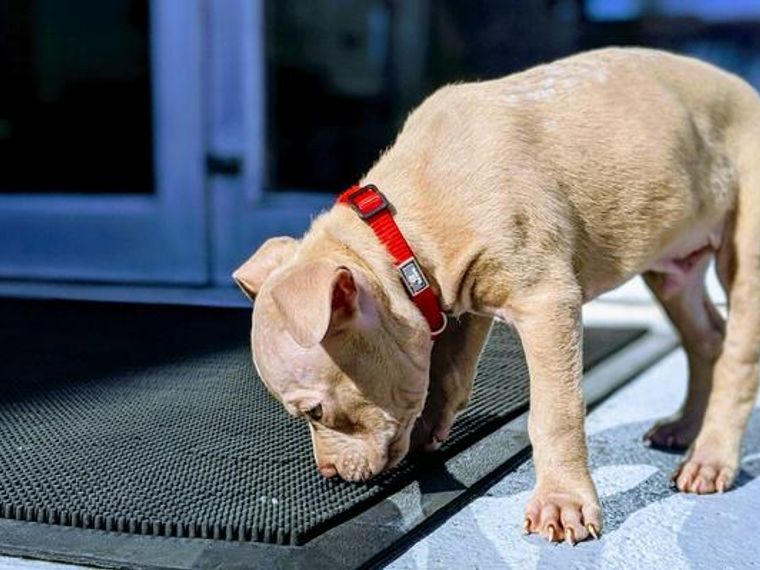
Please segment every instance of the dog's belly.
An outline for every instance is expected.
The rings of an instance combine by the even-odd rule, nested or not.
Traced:
[[[639,270],[623,279],[603,279],[586,288],[584,296],[584,303],[619,286],[625,281],[635,275],[650,272],[659,273],[664,277],[661,287],[662,293],[667,296],[683,288],[688,282],[694,278],[694,269],[705,257],[714,254],[722,243],[725,225],[725,219],[716,224],[701,226],[683,233],[665,247],[650,261],[643,264]]]

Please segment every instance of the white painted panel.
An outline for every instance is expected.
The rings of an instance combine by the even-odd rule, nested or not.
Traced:
[[[300,236],[308,227],[311,219],[321,210],[331,206],[334,196],[309,192],[266,192],[264,188],[265,102],[264,11],[262,0],[229,0],[209,4],[209,39],[207,55],[211,70],[208,88],[208,137],[211,153],[221,156],[239,157],[243,168],[239,176],[213,176],[209,183],[211,198],[211,240],[213,245],[212,274],[216,285],[230,285],[232,272],[268,237],[280,235]]]

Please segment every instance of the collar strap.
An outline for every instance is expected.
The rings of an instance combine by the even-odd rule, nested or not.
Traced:
[[[336,203],[349,205],[371,228],[393,258],[394,264],[410,297],[426,319],[431,331],[431,336],[434,340],[447,326],[447,317],[441,310],[439,300],[429,283],[411,248],[394,220],[389,203],[383,194],[373,185],[360,186],[354,185],[340,195]]]

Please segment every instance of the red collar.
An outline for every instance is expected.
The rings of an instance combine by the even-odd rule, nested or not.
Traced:
[[[389,203],[383,194],[373,185],[360,186],[355,184],[337,198],[337,203],[349,205],[372,229],[380,241],[387,249],[393,258],[396,267],[410,297],[426,319],[431,331],[431,336],[434,340],[447,326],[447,316],[442,312],[438,298],[426,278],[411,248],[393,218]]]

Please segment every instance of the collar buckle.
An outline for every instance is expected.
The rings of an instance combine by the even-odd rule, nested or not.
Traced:
[[[365,186],[357,187],[343,197],[345,201],[357,214],[362,220],[367,221],[376,215],[390,208],[390,204],[384,195],[372,183]],[[369,193],[370,199],[360,203],[360,199],[366,196]],[[378,199],[377,204],[371,205],[373,196]]]

